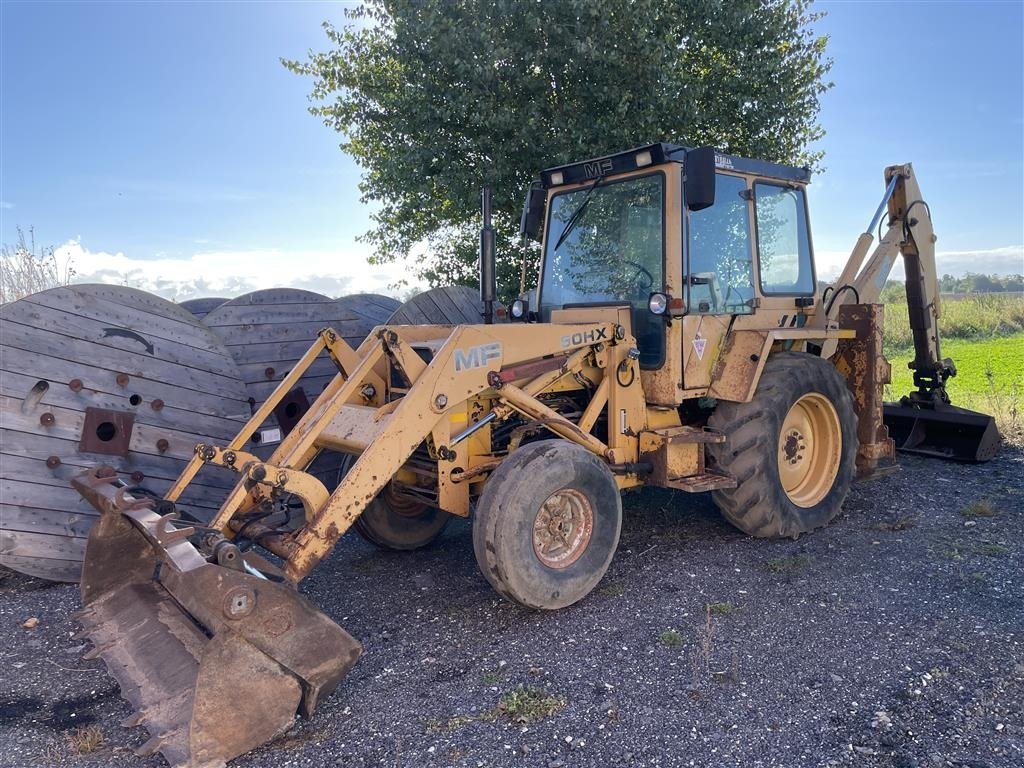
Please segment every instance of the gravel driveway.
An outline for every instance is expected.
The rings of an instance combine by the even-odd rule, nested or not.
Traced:
[[[904,457],[900,474],[854,488],[839,519],[829,528],[795,541],[751,540],[722,521],[708,497],[650,490],[628,494],[620,551],[600,587],[581,604],[554,614],[533,613],[498,599],[476,569],[468,524],[457,520],[434,546],[413,554],[381,553],[351,534],[302,585],[311,598],[365,645],[364,658],[311,722],[300,721],[287,736],[233,762],[235,766],[780,766],[1024,766],[1024,451],[1007,449],[991,464],[975,467]],[[3,650],[0,696],[0,764],[7,766],[162,766],[162,758],[135,759],[131,750],[145,741],[145,731],[117,725],[130,712],[98,661],[83,661],[70,616],[77,606],[77,590],[6,574],[0,584],[0,640]],[[34,629],[21,626],[31,616],[39,619]]]

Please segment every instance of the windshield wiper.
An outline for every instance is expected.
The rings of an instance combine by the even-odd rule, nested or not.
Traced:
[[[603,175],[596,178],[592,185],[587,188],[585,195],[583,199],[567,220],[564,228],[554,246],[552,253],[557,250],[577,225],[590,200],[592,194],[598,185],[602,182],[605,177]]]

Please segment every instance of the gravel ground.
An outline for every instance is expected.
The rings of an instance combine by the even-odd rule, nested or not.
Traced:
[[[974,766],[1024,766],[1024,452],[1008,449],[988,465],[973,467],[905,457],[901,474],[854,488],[839,519],[827,529],[791,542],[750,540],[721,521],[708,497],[649,490],[628,495],[620,549],[603,584],[583,603],[555,614],[533,613],[497,599],[474,565],[469,526],[458,520],[434,546],[412,555],[379,552],[352,535],[302,584],[313,600],[366,645],[364,658],[311,722],[300,721],[285,737],[233,762],[237,766],[702,766]],[[144,731],[117,725],[130,712],[98,661],[83,661],[69,616],[78,603],[75,586],[55,586],[8,574],[0,585],[0,639],[4,648],[0,697],[0,764],[7,766],[164,766],[160,757],[137,760],[130,751],[145,740]],[[539,719],[524,723],[515,689],[522,684]],[[95,735],[96,746],[68,736]],[[33,630],[21,627],[32,616],[40,621]]]

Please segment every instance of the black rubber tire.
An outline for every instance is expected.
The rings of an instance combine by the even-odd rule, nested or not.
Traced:
[[[607,571],[618,544],[622,515],[621,496],[611,471],[605,463],[582,447],[568,441],[555,439],[525,444],[511,453],[491,475],[477,504],[473,524],[474,550],[479,567],[490,584],[507,599],[534,609],[559,609],[577,602],[593,590]],[[534,526],[539,509],[551,495],[563,489],[571,489],[586,497],[592,511],[593,526],[589,541],[576,561],[563,568],[550,567],[541,562],[534,549]]]
[[[720,402],[709,419],[708,426],[725,434],[726,442],[707,446],[715,467],[732,475],[738,482],[737,488],[712,491],[712,497],[724,517],[739,529],[755,537],[797,537],[801,534],[826,525],[838,514],[854,477],[857,446],[857,419],[852,396],[844,379],[830,362],[809,354],[784,352],[772,355],[766,362],[753,399],[750,403]],[[838,416],[842,442],[837,475],[828,493],[815,506],[801,507],[791,501],[780,480],[778,442],[784,419],[794,403],[807,393],[818,393],[830,401]]]
[[[421,511],[400,513],[388,502],[386,489],[371,502],[353,524],[353,528],[364,540],[383,549],[399,551],[407,551],[419,549],[429,544],[439,537],[453,516],[442,510],[422,503]]]
[[[410,551],[424,547],[440,536],[452,517],[449,513],[426,504],[418,505],[403,498],[398,501],[404,507],[400,513],[389,501],[389,490],[385,488],[352,524],[352,528],[364,540],[382,549],[397,551]],[[355,462],[355,457],[348,456],[340,462],[339,481]]]

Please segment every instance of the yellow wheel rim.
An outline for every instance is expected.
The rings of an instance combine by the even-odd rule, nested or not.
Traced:
[[[778,469],[781,483],[789,499],[798,506],[806,508],[815,506],[828,495],[838,474],[842,445],[842,432],[838,415],[832,403],[820,393],[810,393],[803,396],[792,405],[783,422],[778,445]]]

